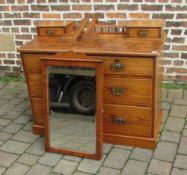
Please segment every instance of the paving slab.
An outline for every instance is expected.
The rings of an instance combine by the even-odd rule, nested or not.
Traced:
[[[30,146],[30,144],[21,142],[14,141],[12,140],[8,140],[7,142],[0,147],[0,149],[7,152],[19,154],[23,154],[26,149]]]
[[[5,141],[0,140],[0,147],[3,143],[4,144]]]
[[[186,154],[187,156],[187,137],[182,137],[179,145],[178,153],[182,154]]]
[[[187,170],[175,168],[173,168],[171,174],[172,175],[187,175]]]
[[[10,120],[18,118],[22,113],[23,112],[13,110],[11,111],[10,111],[3,116],[2,117],[6,119],[10,119]]]
[[[0,175],[4,174],[2,173],[5,172],[6,168],[2,167],[0,167]]]
[[[13,134],[18,132],[23,126],[22,124],[12,123],[9,124],[9,125],[5,127],[2,131],[9,133],[13,133]]]
[[[26,173],[30,168],[30,166],[17,163],[14,163],[12,166],[5,171],[4,175],[25,175]]]
[[[23,100],[23,99],[16,97],[12,99],[9,101],[10,104],[18,106],[16,105],[20,104]]]
[[[187,130],[187,122],[186,120],[184,128],[186,128]]]
[[[130,158],[133,159],[139,160],[142,161],[150,161],[152,157],[153,151],[148,149],[139,148],[135,148],[132,152]]]
[[[0,126],[6,126],[11,123],[11,120],[7,119],[0,118]]]
[[[76,171],[76,172],[72,174],[74,175],[89,175],[91,174],[81,172]]]
[[[32,132],[32,128],[33,122],[31,121],[27,123],[23,128],[23,130]]]
[[[4,87],[6,84],[5,82],[0,82],[0,89]]]
[[[29,109],[28,109],[25,111],[24,112],[25,115],[29,115],[32,116],[32,112],[30,107]]]
[[[153,159],[152,159],[149,165],[148,170],[149,173],[157,174],[162,175],[169,175],[172,167],[172,163],[167,162],[159,160]]]
[[[28,123],[31,119],[31,116],[27,115],[23,115],[19,116],[16,120],[14,120],[15,123],[24,124]]]
[[[103,152],[104,154],[108,154],[111,150],[113,147],[113,145],[111,144],[104,144],[103,147]]]
[[[187,137],[187,129],[184,129],[182,135],[186,137]]]
[[[167,98],[168,94],[168,90],[164,88],[162,88],[162,98]]]
[[[0,132],[0,140],[5,141],[9,139],[11,136],[12,138],[12,134],[4,132]]]
[[[14,96],[15,98],[16,94],[14,92],[11,92],[7,93],[1,96],[1,98],[5,99],[6,100],[11,100],[11,102]]]
[[[178,105],[182,105],[183,107],[183,105],[187,106],[187,99],[175,99],[174,104]]]
[[[41,154],[42,156],[45,151],[44,150],[44,138],[40,137],[42,138],[40,138],[33,143],[26,152],[32,154],[41,156]]]
[[[4,103],[0,108],[0,116],[2,116],[9,112],[9,111],[14,109],[16,107],[13,105],[11,105],[6,102],[4,102]]]
[[[162,123],[165,123],[167,119],[169,111],[167,110],[163,110],[163,114]]]
[[[128,161],[123,170],[122,175],[144,175],[146,171],[148,164],[147,162],[132,160],[128,160]]]
[[[156,148],[153,156],[155,156],[153,157],[160,160],[169,161],[173,161],[175,157],[177,150],[177,144],[173,143],[166,142],[162,141],[160,141],[157,146],[157,148]]]
[[[97,172],[101,166],[105,158],[105,156],[103,156],[101,160],[97,161],[99,160],[84,159],[83,160],[79,165],[77,170],[82,172],[87,173],[93,174],[97,173]]]
[[[165,127],[167,130],[172,131],[181,132],[184,126],[185,120],[181,118],[168,117]]]
[[[25,142],[29,143],[33,143],[39,136],[38,135],[34,135],[32,132],[28,131],[21,130],[11,138],[13,139],[13,140]]]
[[[167,110],[169,110],[171,107],[171,103],[169,102],[162,102],[161,105],[162,105],[162,109]]]
[[[55,173],[59,173],[67,175],[69,175],[73,174],[73,173],[76,169],[78,165],[78,163],[73,161],[65,160],[61,160],[55,167],[53,170]]]
[[[74,156],[66,155],[65,156],[64,154],[63,159],[74,161],[77,162],[81,162],[83,158]]]
[[[131,150],[135,147],[123,145],[114,145],[115,148],[118,148],[127,150]]]
[[[183,98],[183,89],[169,89],[168,92],[168,96],[169,98],[173,98],[177,99],[180,98],[178,99],[182,98]]]
[[[5,167],[9,167],[18,157],[18,155],[14,154],[1,151],[0,152],[0,166]]]
[[[130,155],[130,151],[128,150],[121,149],[117,148],[114,148],[110,153],[106,159],[104,163],[104,166],[118,169],[122,169],[123,167]]]
[[[171,142],[175,143],[179,143],[179,142],[181,135],[181,134],[177,132],[173,132],[165,130],[164,130],[161,135],[160,140]]]
[[[175,117],[186,118],[187,112],[187,106],[185,106],[173,105],[171,109],[170,115]]]
[[[184,99],[187,99],[187,90],[184,90]]]
[[[120,175],[121,173],[121,171],[116,169],[105,167],[101,167],[98,173],[96,174],[99,175]]]
[[[25,153],[21,155],[21,157],[16,161],[23,164],[31,165],[34,165],[40,157],[35,155]]]
[[[180,168],[187,169],[187,155],[177,155],[177,156],[174,163],[174,167]]]
[[[50,175],[52,171],[52,168],[44,165],[39,164],[35,164],[28,172],[27,175]]]
[[[18,105],[16,106],[15,110],[18,111],[26,111],[30,106],[29,101],[24,101],[22,102]],[[19,97],[20,99],[20,96]]]
[[[50,166],[55,166],[57,163],[62,157],[62,155],[61,154],[51,153],[45,153],[39,160],[38,162],[41,164],[42,164]]]

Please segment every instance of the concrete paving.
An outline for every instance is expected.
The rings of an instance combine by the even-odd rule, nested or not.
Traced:
[[[163,100],[162,104],[164,115],[159,135],[159,140],[157,148],[153,150],[118,145],[104,144],[104,149],[103,158],[99,161],[98,161],[65,155],[45,152],[44,147],[44,138],[32,134],[32,115],[28,98],[26,84],[22,82],[11,82],[9,83],[0,83],[0,174],[7,175],[57,175],[61,174],[70,175],[86,175],[90,174],[107,175],[178,175],[187,175],[187,95],[187,91],[182,89],[170,90],[163,89]]]

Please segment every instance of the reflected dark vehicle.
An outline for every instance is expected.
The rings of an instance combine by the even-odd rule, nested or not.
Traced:
[[[70,109],[72,111],[76,112],[83,114],[91,114],[95,113],[95,90],[95,75],[91,76],[87,76],[64,74],[60,74],[56,73],[54,74],[50,74],[49,81],[49,90],[50,106],[52,110],[55,110],[66,107]]]

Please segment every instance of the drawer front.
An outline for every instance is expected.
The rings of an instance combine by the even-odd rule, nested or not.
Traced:
[[[151,108],[145,107],[130,106],[122,105],[116,105],[104,104],[104,122],[103,120],[104,126],[103,124],[104,129],[104,133],[115,134],[125,135],[138,136],[143,136],[147,137],[151,135],[151,116],[152,112]]]
[[[44,99],[42,98],[31,98],[32,111],[34,120],[34,123],[38,125],[44,125],[44,116],[45,118],[44,114],[45,114]]]
[[[105,58],[104,61],[104,73],[107,74],[128,75],[145,76],[152,76],[153,74],[153,59],[151,58],[135,58],[117,57],[115,58]]]
[[[148,28],[129,28],[127,32],[128,32],[128,37],[133,38],[160,38],[161,36],[161,32],[160,28],[150,28],[152,29]]]
[[[152,102],[152,80],[150,79],[141,79],[130,77],[132,78],[104,78],[104,103],[121,104],[137,105],[144,106],[151,106]]]
[[[29,87],[30,87],[30,96],[33,97],[43,97],[43,88],[42,79],[42,75],[40,74],[28,73],[27,75]]]
[[[51,27],[47,28],[38,28],[38,35],[41,36],[62,36],[64,33],[64,29],[63,28],[53,27],[49,28]]]
[[[43,58],[48,57],[46,58],[52,57],[55,55],[53,54],[23,54],[22,56],[24,68],[25,72],[37,73],[41,73],[41,60],[39,59]]]

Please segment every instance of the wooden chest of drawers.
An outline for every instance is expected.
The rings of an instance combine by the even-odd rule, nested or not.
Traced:
[[[104,122],[103,129],[104,139],[106,142],[118,144],[127,144],[151,148],[155,146],[155,142],[154,138],[156,123],[159,123],[161,111],[156,110],[157,104],[155,95],[157,87],[156,81],[160,81],[157,76],[157,72],[155,72],[157,64],[156,58],[146,57],[142,58],[120,57],[106,57],[100,56],[100,58],[104,60],[104,76],[103,101],[104,105],[103,122]],[[33,129],[34,134],[43,134],[44,114],[44,105],[41,72],[40,59],[46,57],[53,57],[55,54],[41,54],[37,53],[31,54],[23,53],[22,58],[24,67],[31,101],[34,122]],[[124,65],[124,69],[120,71],[113,70],[112,65],[117,58],[119,63]],[[156,112],[159,113],[158,116],[155,116]],[[147,138],[149,141],[146,142]]]
[[[161,92],[160,90],[162,69],[162,61],[161,50],[163,45],[163,41],[158,39],[151,40],[131,39],[124,40],[123,38],[116,40],[115,36],[111,35],[97,43],[97,41],[93,42],[83,41],[69,41],[63,42],[63,38],[57,37],[47,39],[43,39],[39,37],[19,50],[20,51],[27,82],[32,109],[34,123],[33,126],[33,133],[42,135],[44,128],[44,105],[42,80],[41,71],[41,58],[52,58],[56,53],[61,52],[71,51],[80,53],[84,53],[90,57],[103,59],[104,72],[103,89],[100,90],[103,95],[103,134],[104,142],[116,144],[123,144],[149,148],[154,148],[156,144],[157,133],[159,129],[162,114],[160,106]],[[112,44],[108,44],[109,40]],[[47,45],[46,42],[50,42]]]

